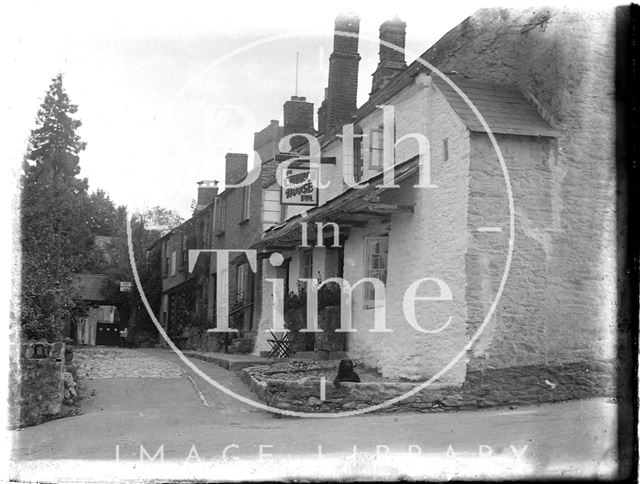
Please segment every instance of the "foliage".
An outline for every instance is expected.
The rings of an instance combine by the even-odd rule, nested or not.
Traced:
[[[231,300],[233,301],[230,307],[229,312],[229,328],[234,329],[241,330],[242,328],[244,316],[244,311],[240,310],[247,304],[245,302],[237,297],[237,295],[232,295]]]
[[[297,292],[290,291],[285,297],[284,301],[285,323],[285,328],[291,331],[294,339],[300,346],[301,350],[313,348],[313,333],[300,333],[300,330],[307,327],[306,312],[307,294],[306,285],[299,281],[297,283]],[[318,290],[317,302],[319,311],[328,306],[340,306],[341,288],[337,282],[332,281],[322,285]],[[321,282],[319,276],[317,280],[318,286]]]
[[[336,281],[332,281],[321,285],[317,292],[317,296],[318,310],[328,306],[336,306],[340,305],[341,289],[340,285]],[[297,292],[290,291],[284,298],[284,308],[285,312],[291,309],[306,308],[307,294],[306,285],[299,281],[297,283]],[[316,284],[320,285],[322,281],[319,277]]]
[[[321,309],[330,306],[340,306],[341,291],[341,287],[336,281],[331,281],[326,283],[319,288],[318,293],[318,308]]]
[[[295,292],[291,291],[285,295],[284,300],[284,309],[285,313],[291,309],[304,308],[306,307],[306,285],[299,281],[297,283],[297,291]]]
[[[155,243],[161,236],[182,223],[184,219],[176,212],[162,207],[156,206],[139,213],[134,214],[131,221],[132,243],[136,264],[141,284],[150,307],[155,310],[160,307],[162,291],[161,246]],[[157,334],[157,330],[147,311],[143,306],[138,294],[136,290],[131,295],[134,301],[141,329]]]
[[[169,336],[173,338],[174,337],[182,337],[184,330],[188,327],[192,327],[196,325],[196,315],[194,311],[187,309],[183,307],[179,307],[175,312],[174,318],[169,328],[170,332]]]
[[[154,206],[144,211],[140,216],[144,225],[148,231],[156,233],[156,238],[164,236],[170,231],[183,223],[184,219],[175,211],[158,206]]]
[[[65,322],[70,322],[86,313],[87,307],[79,298],[73,282],[74,274],[83,272],[109,275],[108,299],[120,309],[122,321],[128,321],[130,310],[144,315],[136,289],[129,293],[119,292],[119,281],[133,281],[126,238],[126,207],[115,205],[103,190],[88,194],[88,181],[80,176],[79,154],[86,146],[75,132],[82,124],[72,116],[77,112],[77,106],[71,103],[64,89],[62,75],[58,75],[52,81],[36,117],[36,127],[31,133],[29,144],[24,160],[21,181],[21,275],[20,327],[22,338],[45,338],[51,341],[61,339]],[[135,214],[132,218],[133,251],[141,283],[152,307],[159,307],[161,292],[160,255],[158,246],[146,252],[158,237],[181,223],[182,219],[176,212],[160,207],[154,207],[141,214]]]
[[[103,190],[99,189],[89,196],[89,205],[88,222],[90,230],[93,235],[110,236],[116,236],[123,237],[125,232],[126,214],[126,208],[123,206],[116,207],[107,194]]]
[[[62,85],[62,76],[58,75],[53,80],[36,117],[36,128],[32,130],[27,151],[24,160],[21,181],[21,249],[22,263],[21,286],[21,332],[24,337],[57,340],[61,338],[64,322],[71,318],[75,309],[72,273],[81,265],[84,255],[91,246],[90,229],[83,210],[88,206],[87,189],[87,180],[79,178],[79,153],[85,148],[85,144],[75,132],[82,123],[71,116],[77,112],[77,106],[72,104]]]

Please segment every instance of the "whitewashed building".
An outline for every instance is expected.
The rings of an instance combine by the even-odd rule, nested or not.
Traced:
[[[421,57],[446,71],[443,79],[418,60],[407,67],[403,59],[383,48],[369,101],[356,110],[355,99],[344,99],[357,82],[357,37],[350,36],[346,44],[337,32],[330,62],[329,87],[318,114],[322,162],[320,182],[328,185],[317,192],[317,206],[281,205],[281,189],[274,179],[266,186],[263,209],[269,216],[259,249],[283,253],[286,264],[276,269],[263,258],[262,277],[286,277],[288,289],[295,289],[298,279],[342,277],[352,285],[364,277],[376,277],[385,283],[385,300],[376,299],[371,283],[358,284],[352,294],[351,318],[354,331],[347,333],[345,350],[351,358],[380,371],[385,377],[423,380],[443,372],[438,381],[460,385],[469,371],[514,368],[567,367],[581,373],[597,362],[608,362],[613,356],[613,315],[615,311],[615,268],[613,262],[615,193],[612,143],[604,140],[613,123],[613,100],[605,64],[584,82],[566,66],[566,53],[575,52],[574,66],[584,66],[605,53],[612,40],[607,17],[580,18],[566,12],[540,17],[540,13],[482,10],[446,35]],[[271,299],[263,294],[255,352],[268,349],[264,330],[272,325]],[[563,45],[554,42],[564,21],[575,22],[581,32],[595,32],[593,39],[578,38]],[[380,38],[404,47],[404,24],[396,20],[382,25]],[[321,245],[314,225],[334,223],[339,227],[339,245],[333,248],[333,228],[326,227]],[[384,302],[385,332],[374,332],[374,313]],[[352,125],[356,135],[353,150],[344,147],[343,126]],[[357,34],[357,19],[341,19],[335,29]],[[597,109],[601,124],[579,122],[593,108]],[[393,167],[384,168],[383,148],[392,148]],[[394,173],[396,187],[384,186],[387,174]],[[428,140],[428,155],[420,159],[419,148]],[[382,118],[393,107],[393,125]],[[591,50],[581,51],[578,42],[591,42]],[[384,147],[385,125],[393,142]],[[476,64],[492,65],[485,76]],[[365,188],[349,187],[351,176]],[[518,59],[518,53],[530,52],[529,59]],[[546,27],[522,30],[522,24]],[[296,167],[303,168],[309,163],[298,160]],[[408,291],[415,301],[404,303]],[[569,104],[566,96],[580,96]]]

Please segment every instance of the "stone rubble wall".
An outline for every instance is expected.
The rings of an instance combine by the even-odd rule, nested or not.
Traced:
[[[554,366],[532,365],[483,371],[469,371],[463,386],[456,386],[434,383],[404,400],[377,410],[379,412],[437,412],[451,410],[471,410],[479,408],[536,404],[594,397],[611,397],[615,394],[611,368],[605,364],[598,363],[588,364],[568,363]],[[319,378],[302,378],[298,380],[285,380],[270,375],[274,367],[252,367],[241,370],[241,378],[262,401],[273,407],[286,410],[311,413],[324,412],[341,412],[365,409],[402,395],[416,388],[417,384],[412,382],[366,381],[359,383],[342,382],[339,388],[334,387],[328,375],[326,387],[326,399],[321,401]],[[333,363],[333,373],[337,364]]]
[[[66,394],[68,399],[75,397],[75,383],[71,374],[65,371],[65,344],[60,342],[52,343],[33,342],[11,346],[9,401],[9,428],[16,428],[38,424],[56,417],[61,413]]]
[[[495,317],[470,354],[469,371],[541,364],[550,366],[612,359],[615,355],[616,314],[615,207],[614,10],[584,11],[565,9],[538,9],[517,10],[494,8],[480,10],[442,38],[423,57],[441,70],[458,72],[478,80],[499,84],[517,85],[559,134],[557,139],[547,141],[530,137],[498,137],[509,170],[514,194],[515,230],[514,260]],[[494,209],[499,205],[486,194],[499,187],[500,174],[488,171],[497,158],[485,136],[475,135],[471,141],[472,153],[469,218],[470,228],[505,218]],[[497,289],[504,260],[486,244],[501,244],[504,236],[475,235],[472,242],[486,257],[482,260],[468,259],[470,331],[481,322],[480,317],[488,309],[482,306]]]

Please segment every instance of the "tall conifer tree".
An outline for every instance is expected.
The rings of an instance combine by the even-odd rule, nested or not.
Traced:
[[[86,213],[88,208],[87,180],[80,177],[79,155],[86,145],[75,132],[82,124],[71,116],[77,112],[77,106],[71,103],[64,89],[62,74],[53,79],[37,115],[36,128],[32,131],[23,166],[21,201],[22,294],[21,303],[22,332],[24,337],[35,338],[60,339],[65,321],[69,320],[74,307],[72,275],[91,243]]]

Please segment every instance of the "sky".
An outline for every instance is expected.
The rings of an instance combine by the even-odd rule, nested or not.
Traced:
[[[253,133],[265,127],[272,118],[282,121],[282,104],[295,93],[296,52],[299,52],[298,95],[306,96],[318,109],[327,83],[328,57],[332,49],[333,24],[336,14],[347,9],[361,16],[360,39],[359,105],[367,99],[378,58],[378,25],[398,14],[407,24],[407,63],[412,61],[448,31],[480,8],[501,4],[468,0],[434,8],[423,2],[372,2],[368,1],[278,2],[126,2],[117,0],[108,2],[11,2],[5,5],[2,23],[2,59],[5,85],[1,99],[6,116],[0,150],[15,177],[26,148],[29,132],[35,125],[35,116],[52,77],[59,72],[64,73],[64,84],[72,102],[80,106],[76,116],[84,123],[79,132],[88,147],[81,155],[81,175],[89,178],[90,190],[104,189],[116,203],[135,211],[157,205],[176,210],[188,218],[199,179],[224,179],[224,154],[231,151],[252,153]],[[509,2],[510,6],[526,6],[528,2]]]

